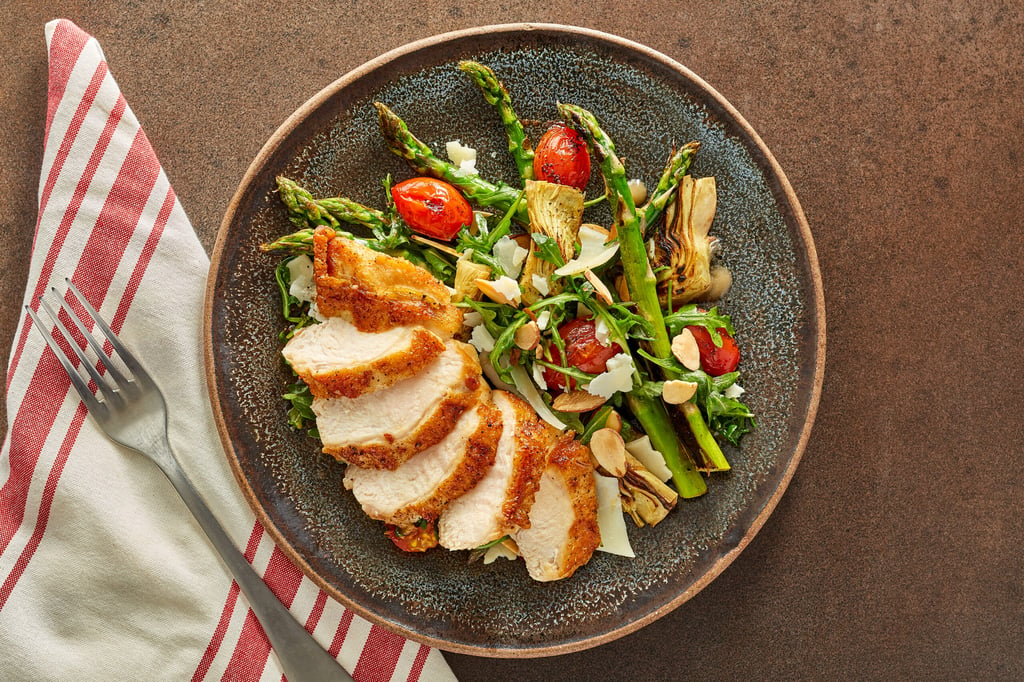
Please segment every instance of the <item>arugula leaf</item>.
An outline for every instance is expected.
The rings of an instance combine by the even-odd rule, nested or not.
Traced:
[[[674,336],[680,333],[687,326],[700,326],[707,329],[716,347],[721,347],[722,339],[717,329],[723,328],[731,335],[736,335],[728,315],[719,314],[716,306],[707,311],[701,311],[695,303],[683,307],[670,314],[665,316],[665,322],[670,334]]]

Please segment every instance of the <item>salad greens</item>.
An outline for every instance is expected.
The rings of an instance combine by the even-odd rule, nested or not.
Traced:
[[[492,300],[465,295],[456,304],[465,308],[475,344],[494,383],[523,388],[523,380],[531,382],[530,392],[540,396],[546,410],[585,442],[617,412],[623,417],[622,432],[638,438],[646,435],[665,461],[679,495],[693,498],[706,492],[705,473],[730,469],[718,440],[734,445],[755,427],[755,416],[740,398],[739,370],[713,376],[700,369],[688,369],[673,355],[672,340],[688,328],[705,328],[716,348],[723,346],[723,332],[731,337],[735,332],[729,317],[716,306],[706,310],[693,303],[677,305],[659,298],[657,270],[651,239],[673,207],[700,143],[692,142],[673,151],[647,201],[638,206],[629,186],[627,173],[611,139],[591,112],[570,104],[558,104],[559,116],[585,139],[603,177],[613,220],[608,244],[617,244],[615,255],[585,271],[548,275],[550,289],[533,302]],[[341,197],[317,198],[288,177],[277,178],[280,197],[297,231],[263,246],[264,250],[290,254],[276,269],[285,320],[291,325],[281,339],[314,322],[308,306],[290,293],[289,259],[312,252],[312,232],[324,224],[366,246],[420,265],[452,288],[460,260],[483,266],[491,281],[519,278],[520,263],[496,251],[518,248],[558,269],[570,259],[553,236],[529,229],[528,194],[534,179],[534,152],[504,87],[489,68],[471,61],[459,64],[497,109],[508,136],[508,146],[526,189],[489,181],[439,157],[409,131],[407,124],[385,105],[377,103],[381,131],[390,150],[406,159],[418,173],[439,178],[457,187],[477,207],[472,225],[464,226],[450,245],[418,237],[394,208],[390,176],[383,181],[386,208],[378,210]],[[563,324],[579,317],[593,318],[602,345],[618,344],[615,371],[591,373],[568,362],[570,342],[559,332]],[[588,413],[560,412],[547,378],[560,374],[565,385],[583,390],[602,384],[613,384],[602,406]],[[300,380],[288,387],[289,422],[300,429],[313,422],[309,392]],[[693,398],[671,407],[661,399],[667,381],[694,383]],[[540,334],[538,343],[524,346],[519,338],[525,327]],[[343,224],[358,227],[358,235],[342,229]],[[670,416],[678,408],[683,420]]]

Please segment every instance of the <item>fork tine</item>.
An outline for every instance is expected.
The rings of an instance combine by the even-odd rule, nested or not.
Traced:
[[[74,340],[68,329],[59,318],[58,314],[42,296],[39,300],[40,306],[49,316],[64,337],[99,390],[103,392],[107,398],[114,397],[114,391],[105,381],[83,350]],[[101,355],[101,360],[106,356]]]
[[[121,360],[139,383],[152,384],[151,378],[135,357],[124,345],[110,327],[85,298],[69,278],[65,278],[68,288],[77,298],[79,302],[88,313],[106,338],[110,343]]]
[[[40,318],[27,304],[25,309],[32,319],[34,324],[38,329],[68,375],[74,387],[90,412],[94,413],[105,408],[92,393],[87,384],[77,371]]]
[[[88,344],[101,360],[117,386],[123,388],[128,382],[122,373],[110,359],[107,354],[93,335],[86,330],[84,325],[78,316],[71,308],[64,297],[60,296],[56,289],[51,287],[51,290],[59,301],[61,306],[85,338]],[[80,302],[83,300],[79,297]]]

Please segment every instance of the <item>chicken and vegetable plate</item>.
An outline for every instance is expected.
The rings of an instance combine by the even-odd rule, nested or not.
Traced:
[[[369,517],[383,522],[383,533],[404,551],[468,550],[471,560],[522,559],[531,578],[543,582],[569,577],[598,550],[632,557],[625,518],[640,526],[658,524],[684,500],[705,494],[711,474],[731,468],[720,443],[735,444],[756,425],[739,383],[740,350],[730,318],[715,305],[730,286],[731,274],[715,258],[722,246],[712,233],[717,200],[716,179],[689,174],[700,145],[694,141],[670,151],[663,173],[651,187],[629,177],[610,137],[591,112],[570,104],[555,104],[560,119],[546,128],[534,148],[509,93],[490,68],[473,61],[459,64],[498,112],[519,177],[515,186],[480,177],[473,148],[453,139],[443,157],[417,138],[385,103],[375,103],[384,143],[407,161],[416,176],[394,184],[385,177],[383,210],[340,197],[317,198],[289,177],[277,178],[280,197],[296,230],[261,248],[283,256],[275,270],[283,305],[282,357],[296,377],[285,393],[290,423],[318,439],[323,452],[346,464],[344,483]],[[594,164],[605,190],[587,199]]]

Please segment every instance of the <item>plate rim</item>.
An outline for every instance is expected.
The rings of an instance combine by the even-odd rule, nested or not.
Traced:
[[[203,338],[205,369],[209,399],[224,452],[237,483],[251,510],[279,549],[322,590],[352,612],[412,640],[454,653],[498,658],[555,656],[581,651],[618,639],[658,620],[692,598],[720,575],[753,540],[776,508],[799,465],[812,432],[821,395],[825,370],[826,324],[823,282],[810,227],[799,201],[785,173],[764,141],[736,108],[710,84],[680,62],[648,46],[620,36],[595,29],[552,23],[521,22],[478,26],[425,37],[396,47],[350,70],[311,96],[278,126],[249,165],[226,208],[210,258],[204,305]],[[268,516],[245,477],[224,419],[218,386],[212,324],[216,289],[223,253],[228,245],[227,233],[246,191],[281,144],[311,113],[347,85],[401,57],[446,43],[482,35],[526,33],[549,32],[581,37],[631,51],[659,63],[695,83],[729,115],[755,145],[778,182],[796,224],[810,277],[808,303],[814,307],[807,320],[817,327],[813,345],[814,371],[800,436],[779,482],[738,542],[681,593],[639,618],[596,635],[558,644],[524,648],[473,646],[424,634],[387,619],[349,599],[317,574]]]

